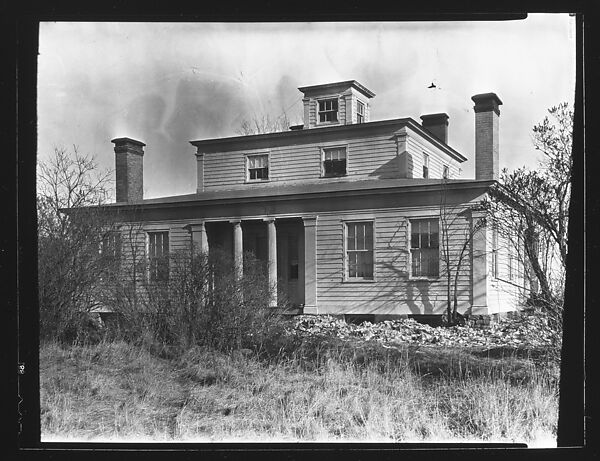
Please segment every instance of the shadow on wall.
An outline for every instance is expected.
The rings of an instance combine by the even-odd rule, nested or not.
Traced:
[[[418,280],[410,280],[408,271],[397,269],[399,268],[391,262],[383,264],[388,273],[393,273],[393,280],[399,282],[400,286],[405,287],[404,293],[400,293],[395,289],[393,295],[396,299],[393,303],[397,306],[407,306],[411,314],[420,315],[429,315],[442,312],[435,312],[435,308],[439,295],[438,290],[431,290],[431,283],[440,283],[436,281]],[[389,297],[389,293],[387,293],[381,296]],[[432,291],[434,292],[432,297]]]
[[[390,160],[377,168],[369,174],[369,177],[374,177],[378,179],[389,179],[402,177],[401,174],[401,162],[400,157],[396,156]]]
[[[374,177],[380,179],[407,178],[411,178],[414,177],[413,172],[414,167],[412,157],[408,152],[404,151],[379,167],[369,174],[369,177]]]

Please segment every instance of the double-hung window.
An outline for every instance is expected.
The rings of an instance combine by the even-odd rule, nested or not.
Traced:
[[[251,181],[260,180],[265,180],[269,179],[269,158],[267,154],[263,154],[259,155],[247,155],[247,180]]]
[[[346,280],[373,280],[374,264],[373,221],[365,221],[363,222],[346,222]]]
[[[359,124],[364,122],[365,118],[365,105],[361,101],[357,101],[357,123]]]
[[[429,178],[429,155],[424,153],[423,154],[423,178]]]
[[[497,278],[499,274],[498,267],[498,231],[497,226],[493,225],[492,228],[492,232],[491,255],[491,262],[492,268],[491,266],[492,277]]]
[[[324,99],[318,101],[318,113],[319,123],[336,122],[338,121],[338,101],[336,97],[331,99]]]
[[[100,251],[103,273],[101,276],[101,280],[105,280],[105,277],[109,278],[117,276],[120,267],[121,253],[121,233],[116,231],[111,231],[103,236],[100,246]]]
[[[442,178],[444,179],[448,179],[449,177],[449,166],[447,165],[443,165],[443,169]]]
[[[152,282],[156,282],[167,281],[169,278],[169,234],[168,230],[163,232],[148,232],[148,251],[149,273],[149,280]]]
[[[347,173],[347,162],[346,147],[336,147],[334,148],[327,148],[323,149],[323,165],[322,176],[328,177],[345,176]]]
[[[116,262],[120,260],[121,254],[121,234],[118,232],[109,232],[103,236],[100,250],[102,257],[108,260]]]
[[[509,231],[506,241],[507,251],[507,275],[509,280],[514,280],[515,276],[515,259],[514,250],[515,240],[512,232]]]
[[[439,222],[437,217],[430,219],[419,219],[411,220],[411,243],[410,247],[411,259],[411,276],[416,277],[439,277]]]

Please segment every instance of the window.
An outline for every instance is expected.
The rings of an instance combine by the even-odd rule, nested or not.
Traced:
[[[423,178],[428,178],[429,176],[429,155],[428,155],[424,153],[423,156]]]
[[[373,280],[373,275],[374,258],[373,251],[373,222],[350,222],[346,224],[346,278],[349,280]]]
[[[513,233],[509,232],[507,243],[507,253],[508,262],[507,260],[508,270],[508,279],[512,281],[516,278],[517,265],[515,259],[514,250],[514,246],[516,241],[514,238]]]
[[[411,275],[414,277],[435,277],[439,276],[439,223],[437,218],[425,219],[411,220],[411,246],[410,250],[411,260]]]
[[[149,232],[148,235],[149,242],[148,243],[149,275],[150,282],[167,281],[169,277],[169,232]]]
[[[114,277],[118,277],[120,267],[121,251],[121,236],[120,232],[111,231],[104,235],[100,244],[101,266],[102,272],[100,276],[100,281],[107,281],[113,279]]]
[[[498,231],[495,225],[492,228],[492,241],[491,256],[492,262],[491,260],[492,267],[491,269],[493,278],[498,278]]]
[[[269,177],[269,172],[268,157],[267,153],[262,155],[247,155],[247,179],[251,181],[258,180],[267,180]]]
[[[448,179],[449,177],[449,166],[447,165],[443,165],[443,171],[442,175],[443,179]]]
[[[336,97],[331,99],[322,100],[318,101],[318,115],[320,123],[333,122],[338,122],[338,101]]]
[[[336,148],[331,148],[323,149],[323,176],[327,177],[344,176],[347,174],[346,167],[346,147],[338,147]]]
[[[103,258],[105,258],[116,261],[120,260],[121,254],[121,236],[119,232],[109,232],[105,235],[104,235],[101,243],[100,252]]]
[[[365,105],[361,101],[357,101],[357,123],[359,124],[364,122],[365,116]]]

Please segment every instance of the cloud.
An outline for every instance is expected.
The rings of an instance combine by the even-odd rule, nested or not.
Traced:
[[[190,140],[233,136],[243,120],[267,114],[278,115],[285,109],[294,123],[294,111],[301,119],[302,109],[300,86],[355,79],[376,93],[370,113],[375,120],[410,116],[419,121],[420,114],[443,111],[450,115],[449,143],[471,159],[474,148],[474,116],[470,96],[479,92],[495,91],[503,101],[501,120],[501,166],[535,165],[535,155],[530,143],[531,127],[542,119],[547,108],[564,100],[572,101],[574,84],[574,40],[570,36],[568,15],[530,15],[526,21],[413,23],[386,22],[334,23],[174,23],[43,23],[41,27],[38,81],[38,143],[41,156],[51,153],[54,144],[79,145],[83,152],[97,153],[102,166],[114,168],[114,154],[109,139],[126,135],[146,142],[146,187],[150,197],[195,191],[195,156]],[[472,160],[463,166],[463,177],[472,177]],[[426,88],[433,78],[442,89],[433,91]]]

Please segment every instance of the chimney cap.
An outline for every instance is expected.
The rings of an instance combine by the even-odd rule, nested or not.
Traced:
[[[471,98],[475,104],[474,108],[475,112],[483,112],[492,110],[499,115],[499,106],[503,104],[499,97],[494,93],[484,93],[475,95]]]
[[[421,119],[423,124],[429,124],[436,123],[434,124],[440,123],[444,123],[448,124],[449,116],[445,113],[436,113],[434,114],[428,114],[420,116]]]
[[[115,146],[120,146],[126,144],[131,144],[142,147],[146,146],[146,144],[140,141],[132,139],[133,138],[124,137],[120,137],[122,138],[116,138],[111,140],[111,142],[115,144]]]

